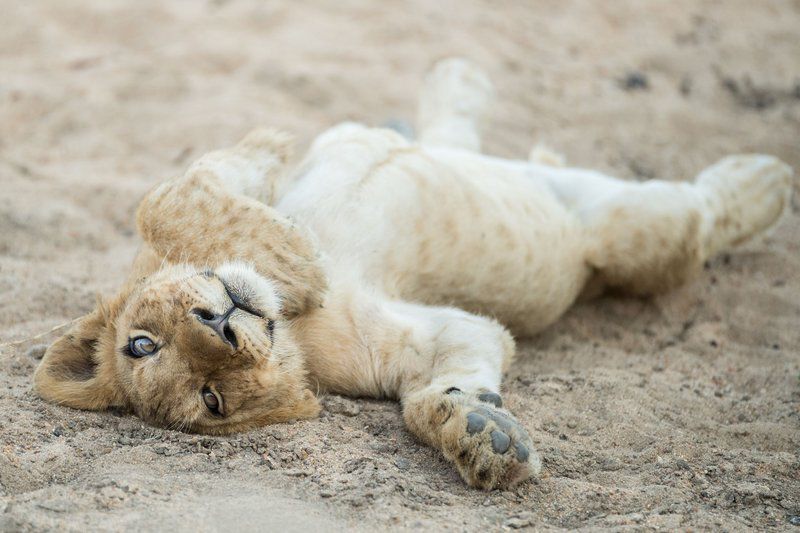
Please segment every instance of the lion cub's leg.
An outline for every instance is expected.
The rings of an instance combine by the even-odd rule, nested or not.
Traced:
[[[269,200],[270,189],[264,190],[274,173],[280,172],[287,136],[267,130],[256,130],[234,147],[207,154],[191,165],[184,175],[166,181],[153,188],[141,202],[137,211],[137,226],[148,250],[136,261],[135,272],[146,272],[163,263],[186,263],[214,268],[235,259],[249,263],[261,274],[269,278],[278,286],[283,302],[283,314],[288,317],[320,304],[327,282],[315,243],[308,231],[257,198]]]
[[[186,174],[198,173],[207,170],[216,175],[230,193],[243,195],[253,198],[269,205],[275,205],[289,186],[290,173],[285,171],[285,166],[292,153],[293,138],[290,134],[276,130],[263,128],[253,130],[235,146],[206,153],[191,165]]]
[[[702,172],[694,183],[678,183],[655,180],[643,183],[629,183],[601,176],[577,175],[554,187],[577,211],[586,225],[589,240],[587,260],[596,270],[603,285],[635,294],[651,294],[663,291],[685,281],[698,270],[704,261],[719,252],[755,236],[776,222],[787,204],[791,188],[792,169],[773,157],[757,155],[745,155],[726,158]]]
[[[499,390],[501,375],[514,356],[514,343],[509,333],[494,321],[451,308],[434,308],[408,304],[397,304],[394,310],[407,315],[417,322],[416,335],[422,335],[425,348],[417,352],[402,351],[397,353],[398,363],[406,365],[406,378],[400,390],[404,419],[409,429],[420,439],[443,452],[444,456],[455,465],[464,480],[471,486],[487,489],[509,487],[539,473],[540,461],[526,430],[503,405]],[[420,373],[417,358],[421,354],[430,357],[429,369]]]
[[[322,390],[357,396],[393,398],[401,400],[404,419],[410,431],[427,444],[442,451],[445,457],[455,465],[465,481],[472,486],[484,488],[508,487],[539,472],[540,464],[527,432],[503,406],[499,391],[502,374],[514,357],[514,342],[507,330],[496,322],[455,308],[427,306],[385,299],[376,292],[334,284],[324,305],[294,320],[292,325],[304,349],[310,375]]]
[[[460,58],[452,58],[439,61],[425,77],[419,98],[417,123],[420,133],[419,140],[422,144],[462,148],[474,151],[480,151],[481,144],[480,131],[481,120],[493,96],[493,87],[487,75],[475,64]]]

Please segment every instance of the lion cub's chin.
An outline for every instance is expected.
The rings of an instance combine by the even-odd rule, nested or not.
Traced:
[[[280,297],[274,284],[246,263],[229,262],[212,269],[199,270],[187,265],[169,265],[133,284],[83,318],[49,348],[35,375],[36,390],[46,399],[76,408],[97,410],[111,406],[128,407],[150,424],[192,432],[224,434],[291,419],[315,417],[321,409],[317,400],[308,388],[303,357],[281,312]]]

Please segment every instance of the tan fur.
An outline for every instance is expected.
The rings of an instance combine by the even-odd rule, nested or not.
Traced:
[[[479,154],[479,122],[492,90],[482,71],[465,60],[446,60],[427,78],[420,103],[421,143],[412,143],[391,131],[344,123],[319,136],[297,168],[289,169],[290,137],[272,130],[257,130],[235,147],[205,155],[181,176],[156,186],[141,203],[136,220],[144,242],[126,286],[50,347],[35,375],[36,390],[48,400],[83,409],[125,406],[153,424],[197,432],[224,433],[317,414],[320,405],[309,389],[359,396],[399,399],[409,431],[441,451],[470,485],[483,488],[508,487],[538,473],[541,464],[526,430],[501,405],[500,380],[514,357],[514,342],[506,326],[519,335],[532,335],[551,324],[581,295],[595,295],[609,288],[641,295],[657,293],[687,280],[708,257],[767,228],[777,220],[789,198],[791,169],[769,156],[736,156],[709,168],[693,183],[628,183],[586,170],[563,168],[561,158],[539,149],[529,161],[507,161]],[[140,334],[159,344],[158,352],[138,359],[126,354],[125,347]],[[219,393],[225,408],[220,416],[209,412],[201,396],[206,387]],[[203,316],[224,316],[229,330],[213,329]]]
[[[141,282],[134,281],[119,295],[77,323],[68,333],[49,348],[35,375],[36,389],[47,399],[77,408],[98,409],[117,406],[129,408],[142,418],[156,425],[203,433],[227,433],[291,419],[315,416],[319,410],[318,402],[308,388],[302,356],[278,309],[260,306],[265,316],[277,320],[272,343],[265,337],[263,319],[238,311],[231,317],[231,324],[242,345],[234,352],[189,315],[194,308],[219,309],[227,305],[225,289],[219,280],[185,265],[167,265]],[[154,358],[132,359],[120,352],[132,332],[144,332],[164,345]],[[208,384],[223,394],[227,412],[224,419],[209,415],[198,392]]]
[[[275,167],[284,163],[286,135],[259,130],[247,137],[231,151],[211,153],[193,165],[183,177],[162,183],[145,197],[137,212],[137,225],[142,236],[158,257],[170,262],[213,265],[239,258],[245,258],[253,263],[259,272],[278,284],[283,302],[282,307],[284,314],[291,317],[320,304],[326,284],[325,276],[317,261],[317,252],[305,230],[262,202],[243,195],[248,191],[256,195],[267,183],[273,191]],[[258,153],[278,151],[282,156],[268,160],[256,177],[262,182],[257,186],[243,181],[240,169],[229,164],[229,160],[239,163],[253,156],[260,164]]]

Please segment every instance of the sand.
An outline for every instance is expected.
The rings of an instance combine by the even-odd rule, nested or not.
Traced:
[[[219,439],[155,429],[122,412],[86,413],[43,403],[30,390],[40,348],[57,334],[31,338],[91,310],[96,293],[109,294],[123,280],[138,243],[131,217],[138,200],[157,180],[177,174],[204,151],[231,144],[255,126],[270,125],[297,133],[300,150],[324,128],[347,118],[371,123],[413,118],[418,79],[437,58],[457,54],[479,61],[495,80],[499,99],[486,128],[486,152],[521,159],[538,140],[565,154],[570,164],[596,168],[630,179],[688,179],[725,154],[752,151],[774,154],[800,170],[800,4],[797,0],[529,1],[262,2],[239,0],[205,2],[0,0],[0,433],[0,530],[184,530],[384,528],[479,531],[507,528],[792,528],[800,513],[800,195],[776,231],[713,261],[691,285],[654,300],[607,298],[579,305],[540,337],[520,342],[520,356],[505,382],[506,402],[531,432],[545,463],[542,478],[509,491],[481,492],[467,488],[439,454],[419,444],[404,430],[396,403],[328,398],[321,418]]]

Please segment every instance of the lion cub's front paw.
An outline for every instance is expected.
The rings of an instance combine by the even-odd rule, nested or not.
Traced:
[[[442,401],[451,404],[451,415],[444,420],[441,429],[441,444],[444,455],[455,464],[464,480],[471,486],[487,489],[510,487],[539,473],[540,462],[527,431],[508,411],[502,408],[502,401],[497,393],[467,394],[455,389],[449,389]]]

